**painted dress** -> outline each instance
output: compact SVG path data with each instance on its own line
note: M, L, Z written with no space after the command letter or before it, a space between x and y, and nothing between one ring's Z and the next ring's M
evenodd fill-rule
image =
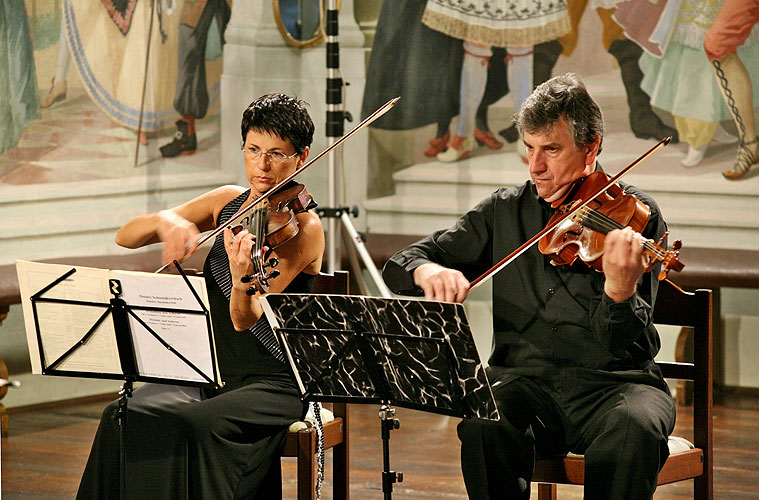
M650 95L652 105L681 117L695 119L705 122L733 120L722 96L703 47L704 35L713 23L723 4L723 0L682 0L661 58L655 56L645 51L638 62L644 75L640 88ZM756 27L744 45L738 48L738 54L746 67L749 75L759 77L759 59L756 55L759 49ZM759 105L759 97L755 92L754 99L754 106Z
M16 146L23 130L32 120L40 117L39 101L34 58L27 17L23 0L1 0L0 5L0 153Z
M121 125L133 129L138 128L141 106L143 110L142 130L155 131L173 126L178 116L173 104L177 74L178 31L182 1L177 2L177 11L168 11L162 8L163 2L131 0L123 2L94 2L90 0L63 0L64 29L73 60L88 95L107 116ZM221 58L207 64L207 84L211 108L218 102L220 95ZM157 11L152 13L152 25L150 7L155 3ZM143 81L145 85L143 106Z
M571 30L566 0L545 1L533 0L469 0L465 2L458 0L428 0L422 21L431 28L458 39L474 41L499 47L529 46L556 39Z

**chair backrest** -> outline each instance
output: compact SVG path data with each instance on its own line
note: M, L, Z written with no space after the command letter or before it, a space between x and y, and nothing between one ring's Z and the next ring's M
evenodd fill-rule
M660 283L654 310L654 323L693 327L693 342L694 350L693 363L658 362L665 377L693 381L693 444L704 452L703 473L696 481L708 483L710 491L713 480L713 430L712 417L713 395L712 338L712 318L713 310L711 290L701 289L687 293L666 279Z
M346 271L335 270L333 275L321 272L317 275L313 286L312 293L317 294L332 294L347 295L349 292L349 273Z

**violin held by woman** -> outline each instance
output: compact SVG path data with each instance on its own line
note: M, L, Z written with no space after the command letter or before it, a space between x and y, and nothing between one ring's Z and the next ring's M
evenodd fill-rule
M269 280L274 279L279 275L279 271L274 269L279 263L278 259L270 255L273 250L295 237L299 231L299 226L296 214L307 211L309 205L314 199L303 184L295 184L290 187L280 191L263 200L253 208L250 218L246 216L241 223L231 227L233 234L237 234L248 226L250 231L254 236L254 244L251 254L253 273L242 277L243 283L251 283L251 287L247 291L247 295L253 295L257 292L262 294L267 292L269 288Z

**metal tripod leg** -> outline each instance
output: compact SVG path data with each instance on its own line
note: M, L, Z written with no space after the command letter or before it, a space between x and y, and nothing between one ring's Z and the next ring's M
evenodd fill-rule
M342 212L340 219L349 236L354 248L360 256L374 283L380 294L384 298L392 298L392 294L385 284L369 253L366 249L363 238L356 230L346 212Z

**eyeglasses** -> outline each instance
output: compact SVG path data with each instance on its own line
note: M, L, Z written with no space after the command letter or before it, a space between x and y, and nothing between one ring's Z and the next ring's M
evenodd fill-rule
M256 160L260 159L263 154L274 164L280 164L298 155L297 151L291 155L287 155L281 152L277 151L271 151L265 152L261 150L256 147L251 147L245 148L243 145L241 148L250 159Z

